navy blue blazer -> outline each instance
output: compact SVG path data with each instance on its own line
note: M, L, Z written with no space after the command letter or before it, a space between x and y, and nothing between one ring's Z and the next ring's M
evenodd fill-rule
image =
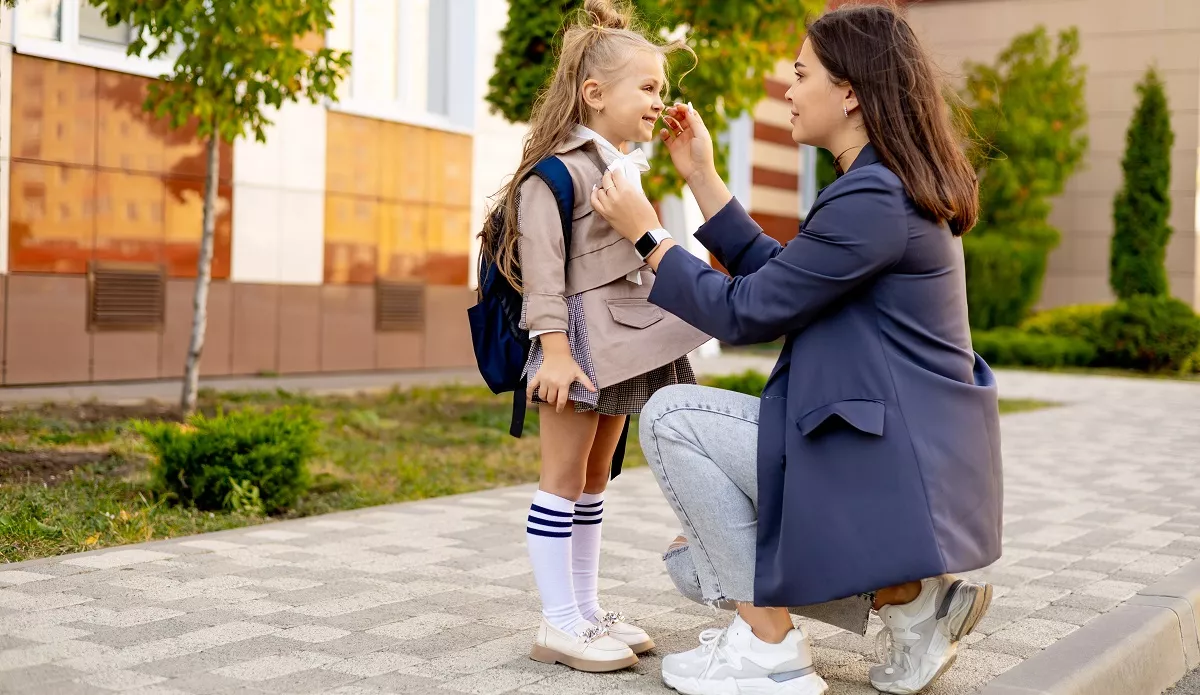
M727 344L752 344L787 337L761 400L758 447L759 516L754 602L761 606L800 606L841 598L923 578L985 567L1001 556L1002 484L997 388L990 367L972 350L968 323L962 243L946 227L919 214L900 181L868 145L845 174L822 191L796 237L784 247L763 233L735 199L710 219L696 236L731 273L728 277L681 248L670 249L662 259L650 301Z

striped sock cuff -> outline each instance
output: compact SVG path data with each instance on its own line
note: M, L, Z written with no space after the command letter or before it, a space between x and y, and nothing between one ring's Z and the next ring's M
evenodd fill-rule
M533 535L552 538L567 538L571 537L572 519L572 513L554 510L535 504L531 505L529 515L527 519L527 533Z
M603 509L603 499L597 501L584 503L583 500L575 504L574 517L574 524L581 525L593 525L602 523Z

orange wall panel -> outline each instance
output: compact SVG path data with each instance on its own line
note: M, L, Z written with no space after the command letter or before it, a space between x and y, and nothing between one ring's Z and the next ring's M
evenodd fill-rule
M68 63L13 55L12 114L12 158L88 166L95 166L96 156L97 70Z
M18 161L12 163L10 187L10 270L16 272L71 273L78 274L85 273L93 251L95 224L95 201L96 173L90 169Z

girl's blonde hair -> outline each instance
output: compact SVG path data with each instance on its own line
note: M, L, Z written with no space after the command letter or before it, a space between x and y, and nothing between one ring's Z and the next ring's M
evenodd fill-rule
M588 124L591 110L583 100L582 87L587 79L606 81L618 73L638 51L649 51L664 58L678 50L694 53L683 41L659 44L634 25L634 12L624 0L585 0L583 7L567 25L554 74L549 87L540 94L533 107L520 164L515 174L496 195L501 210L499 215L489 214L482 233L481 264L492 260L514 289L521 290L518 249L519 237L517 206L517 194L520 186L538 162L553 154L570 136L576 124Z

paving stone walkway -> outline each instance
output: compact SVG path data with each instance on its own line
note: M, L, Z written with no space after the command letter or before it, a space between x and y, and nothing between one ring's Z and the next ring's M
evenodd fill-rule
M623 611L653 634L660 646L629 671L606 675L580 674L527 659L540 608L525 556L524 519L533 487L512 488L426 502L388 506L0 567L0 692L32 695L121 692L143 695L231 693L325 693L369 695L388 693L579 695L666 692L658 677L662 654L693 647L699 630L728 620L679 597L661 568L660 553L678 527L646 468L628 471L614 483L607 505L601 588L605 608ZM1015 373L1002 373L1003 395L1065 401L1064 407L1003 417L1006 505L1005 556L993 567L975 574L997 584L996 604L950 672L929 693L967 694L1200 554L1200 384ZM836 695L873 694L866 677L878 621L866 639L810 622L817 666Z

